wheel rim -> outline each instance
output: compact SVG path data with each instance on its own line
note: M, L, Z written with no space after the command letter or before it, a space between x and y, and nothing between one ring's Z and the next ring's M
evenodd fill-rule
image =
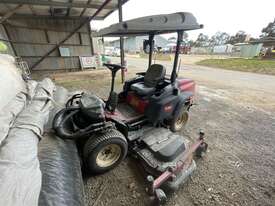
M177 131L181 129L186 124L188 120L188 112L183 112L178 118L175 123L175 128Z
M97 155L96 160L96 164L101 167L108 167L112 165L116 162L117 162L121 155L121 149L119 145L115 144L109 144L102 148Z

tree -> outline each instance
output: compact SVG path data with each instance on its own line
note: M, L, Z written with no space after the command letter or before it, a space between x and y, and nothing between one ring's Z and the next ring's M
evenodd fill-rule
M189 40L187 43L188 45L192 47L192 45L193 47L195 42L193 40Z
M262 29L262 33L264 33L260 36L263 37L275 37L275 18L274 21L269 23L266 27Z
M209 45L212 46L222 45L226 44L229 40L230 39L230 35L228 33L224 32L218 32L214 35L213 35L209 41Z
M207 46L209 45L209 37L206 35L202 33L200 33L197 38L198 39L194 42L194 46L196 47L200 47Z
M241 30L239 31L234 35L236 36L231 36L228 42L226 43L234 44L238 43L242 43L246 41L248 38L248 34L246 34L246 32Z
M0 42L0 54L2 52L6 52L7 51L7 47L5 43L1 41Z
M183 35L183 40L188 41L188 33L184 32Z

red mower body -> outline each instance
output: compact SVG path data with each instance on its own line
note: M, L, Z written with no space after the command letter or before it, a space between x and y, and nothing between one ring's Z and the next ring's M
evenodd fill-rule
M129 92L127 95L126 100L126 102L134 108L138 113L143 114L144 114L145 110L147 107L149 103L149 100L147 99L143 99L138 96L133 92Z
M181 92L192 92L194 95L195 91L195 82L193 80L185 78L178 78L177 81L178 85L178 89L179 88Z
M143 114L144 114L145 110L149 104L149 100L140 97L136 94L133 92L128 92L126 99L126 102L134 108L138 113ZM195 90L195 83L193 80L185 78L178 78L177 81L178 87L181 93L182 92L191 92L194 96ZM194 98L193 97L192 95L190 99Z

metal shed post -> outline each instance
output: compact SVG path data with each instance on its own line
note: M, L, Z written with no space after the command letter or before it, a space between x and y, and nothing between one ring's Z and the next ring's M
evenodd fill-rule
M120 49L121 65L124 66L125 66L124 50L124 41L123 37L120 37ZM123 4L122 0L118 0L118 6L119 18L119 22L122 22L123 20L122 5ZM121 70L121 80L123 84L125 80L125 70Z
M89 21L87 24L87 25L89 33L89 38L91 49L91 54L94 55L94 47L93 43L92 34L90 23Z

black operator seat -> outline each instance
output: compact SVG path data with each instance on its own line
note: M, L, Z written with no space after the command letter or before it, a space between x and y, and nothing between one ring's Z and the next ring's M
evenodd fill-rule
M144 77L144 82L141 82L135 83L131 85L131 89L139 94L139 95L146 96L154 94L155 90L156 90L156 86L160 83L164 81L166 73L166 70L164 66L159 64L152 64L148 69Z

